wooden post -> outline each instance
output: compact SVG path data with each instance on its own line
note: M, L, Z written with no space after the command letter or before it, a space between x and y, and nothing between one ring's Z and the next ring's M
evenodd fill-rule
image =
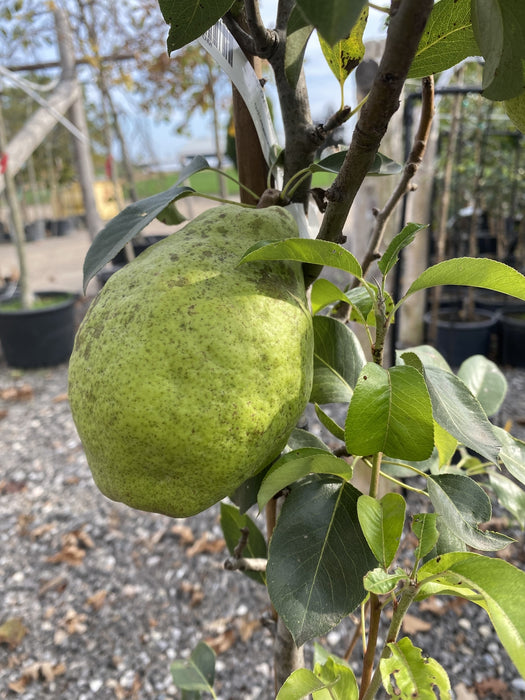
M0 104L0 153L7 157L5 168L4 179L7 201L10 212L12 227L11 231L17 251L19 263L20 283L21 300L23 308L30 308L33 301L33 295L29 285L27 270L27 265L25 243L25 236L21 212L18 200L16 194L16 190L13 176L10 169L9 156L6 149L7 145L7 138L4 125L2 110Z
M63 79L76 85L77 89L76 98L71 105L70 112L71 121L86 138L85 140L74 138L74 147L77 172L81 188L86 218L86 224L89 236L93 240L101 227L101 221L97 211L94 190L95 178L88 137L89 136L81 91L76 80L76 64L71 33L66 15L62 10L57 9L54 14L59 48Z

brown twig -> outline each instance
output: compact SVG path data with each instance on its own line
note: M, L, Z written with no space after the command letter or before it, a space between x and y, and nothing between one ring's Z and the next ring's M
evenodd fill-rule
M399 107L399 100L403 86L433 5L433 0L403 0L392 5L392 12L383 56L367 100L361 111L344 163L334 182L327 192L328 205L318 237L322 239L337 242L342 241L342 230L355 197L372 164L380 144L392 116Z
M370 594L370 621L367 647L364 656L360 690L359 699L362 699L371 681L374 665L382 606L378 596L375 594Z
M422 103L419 124L409 156L404 167L402 177L382 209L375 212L375 223L370 240L368 249L362 263L363 276L367 272L372 262L378 257L387 222L395 208L412 186L411 182L421 164L429 138L434 112L434 82L433 77L425 77L422 82Z
M224 568L229 571L235 571L233 570L243 571L266 572L267 559L263 558L250 558L240 557L238 558L228 558L224 563Z

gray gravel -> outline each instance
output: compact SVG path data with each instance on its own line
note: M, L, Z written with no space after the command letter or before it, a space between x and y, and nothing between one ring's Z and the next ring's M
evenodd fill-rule
M67 366L21 373L10 370L0 361L0 572L0 625L10 618L19 618L28 632L14 648L0 643L0 698L83 700L125 698L156 699L179 697L170 679L169 666L172 659L186 656L202 638L218 647L217 690L220 700L272 699L271 673L272 635L267 623L268 605L264 588L240 574L221 569L226 556L216 508L184 521L138 512L105 499L95 488L71 417L66 396ZM442 605L415 612L413 623L427 627L416 634L413 641L445 664L459 698L525 698L525 685L503 651L483 611L473 605L454 604L442 598ZM514 369L507 374L514 391L497 418L502 423L509 418L521 422L525 417L525 373ZM322 642L335 653L343 654L354 625L348 619ZM525 569L524 535L513 530L519 541L509 549L513 562Z

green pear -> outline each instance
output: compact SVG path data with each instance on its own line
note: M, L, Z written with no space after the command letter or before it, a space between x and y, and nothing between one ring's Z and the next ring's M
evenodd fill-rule
M243 482L273 461L280 453L309 399L313 370L313 334L301 266L293 262L238 262L246 250L257 242L298 236L293 216L279 206L256 210L225 204L201 214L179 231L154 245L110 278L91 306L77 334L69 368L69 396L72 413L96 484L107 497L138 509L181 518L200 512L233 492Z

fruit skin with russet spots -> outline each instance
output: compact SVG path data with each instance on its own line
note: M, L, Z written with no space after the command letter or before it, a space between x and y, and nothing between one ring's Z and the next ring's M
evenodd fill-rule
M280 453L309 399L313 370L313 333L301 266L292 262L238 262L247 249L259 241L295 237L299 234L293 217L283 208L250 209L225 204L203 213L179 231L149 248L108 280L89 310L77 334L69 371L69 394L72 413L96 484L107 497L138 509L181 518L200 512L235 491L243 482L273 461Z

